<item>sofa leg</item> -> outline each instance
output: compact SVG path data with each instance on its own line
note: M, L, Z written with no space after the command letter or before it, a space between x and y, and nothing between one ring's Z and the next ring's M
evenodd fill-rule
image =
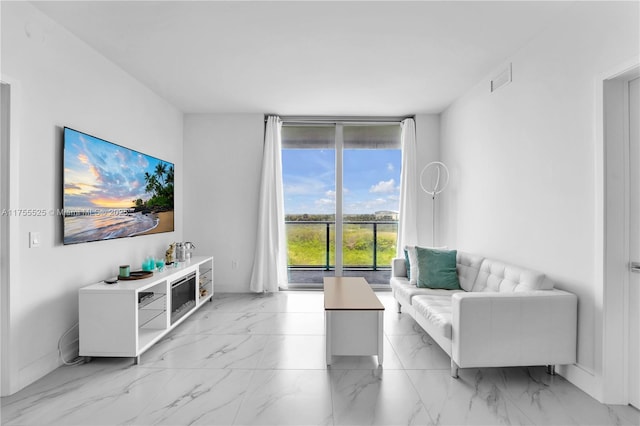
M547 374L554 376L556 375L555 366L556 365L547 365Z
M401 310L401 306L400 302L396 302L397 304L397 313L402 313Z
M456 380L459 376L458 373L459 369L458 365L451 359L451 377L456 378Z

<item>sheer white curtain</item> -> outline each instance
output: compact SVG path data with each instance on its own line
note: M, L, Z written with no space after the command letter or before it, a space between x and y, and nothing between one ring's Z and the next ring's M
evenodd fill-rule
M407 245L416 245L417 241L417 195L418 181L416 161L417 150L416 137L415 122L413 118L408 118L402 121L401 128L402 167L400 182L400 201L398 231L397 256L403 258L404 254L403 248Z
M250 285L250 290L254 292L277 292L280 285L287 286L287 263L284 210L281 146L281 132L282 122L278 116L269 116L266 124L260 192L258 228L254 262Z

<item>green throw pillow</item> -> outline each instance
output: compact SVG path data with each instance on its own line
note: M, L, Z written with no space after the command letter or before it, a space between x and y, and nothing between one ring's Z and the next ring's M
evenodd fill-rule
M426 288L456 290L460 289L459 279L457 275L456 262L457 250L439 250L426 248L416 247L419 269L417 287Z

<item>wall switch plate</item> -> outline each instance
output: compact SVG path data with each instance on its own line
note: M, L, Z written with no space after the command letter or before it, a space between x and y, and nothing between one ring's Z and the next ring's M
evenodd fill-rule
M35 248L40 247L41 243L41 236L40 232L29 232L29 248Z

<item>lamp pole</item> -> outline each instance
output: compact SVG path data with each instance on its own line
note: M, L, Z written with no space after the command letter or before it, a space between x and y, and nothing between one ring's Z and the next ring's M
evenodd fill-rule
M443 162L435 161L427 164L422 170L420 176L420 185L423 191L432 196L432 246L435 247L435 212L436 196L442 192L443 192L447 185L449 180L449 171L447 167ZM432 185L427 187L423 182L423 177L425 173L429 173L432 177L435 173L435 179Z

